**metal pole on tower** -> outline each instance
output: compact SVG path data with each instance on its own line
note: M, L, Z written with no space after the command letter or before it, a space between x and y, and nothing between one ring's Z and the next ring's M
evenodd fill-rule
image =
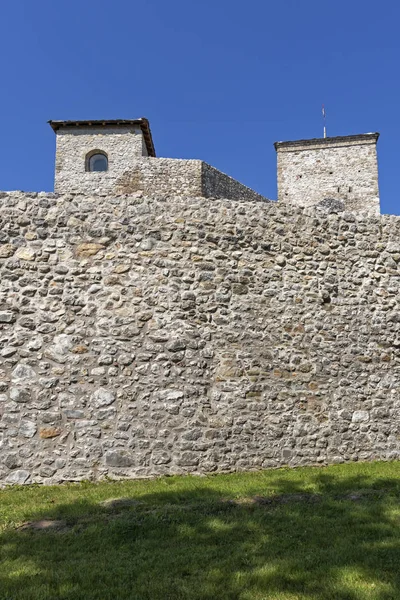
M322 111L324 127L323 128L324 134L324 138L328 137L327 136L326 127L326 112L324 104L322 106Z

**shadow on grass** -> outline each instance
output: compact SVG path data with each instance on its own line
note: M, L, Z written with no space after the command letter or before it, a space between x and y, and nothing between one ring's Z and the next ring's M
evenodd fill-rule
M81 498L73 503L55 506L30 515L30 520L62 519L67 526L59 531L22 531L7 529L0 537L0 598L16 600L80 599L195 600L259 600L264 599L309 600L394 600L400 598L400 586L399 479L372 481L366 476L341 481L331 476L317 473L314 479L318 491L310 495L301 484L278 478L274 481L274 496L229 500L208 486L188 491L166 491L140 496L137 504L106 507L84 499L84 488Z

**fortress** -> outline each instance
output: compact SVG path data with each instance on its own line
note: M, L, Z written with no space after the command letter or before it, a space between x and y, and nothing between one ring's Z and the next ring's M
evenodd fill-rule
M55 193L1 192L0 197L0 483L54 483L86 479L144 477L178 473L205 473L400 457L400 217L380 215L376 149L378 133L276 143L278 162L278 202L271 201L201 161L157 158L147 119L110 121L50 121L57 138Z

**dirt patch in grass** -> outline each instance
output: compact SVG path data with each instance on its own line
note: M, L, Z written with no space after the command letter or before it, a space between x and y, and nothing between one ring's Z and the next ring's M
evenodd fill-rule
M70 529L65 521L60 520L42 519L42 520L24 523L16 528L17 531L30 531L53 532L65 532Z
M104 508L111 510L120 509L130 508L134 506L138 506L142 503L140 501L130 498L112 498L99 502L99 505Z

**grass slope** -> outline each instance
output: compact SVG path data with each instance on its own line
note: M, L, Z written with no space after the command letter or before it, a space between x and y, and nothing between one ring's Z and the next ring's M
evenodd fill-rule
M149 481L110 482L49 487L27 486L0 491L0 600L7 600L121 600L215 600L399 600L400 594L400 462L359 464L201 477L172 477ZM38 531L18 528L23 522L54 518L64 522L59 530ZM132 503L104 505L100 503L109 498L128 498Z

